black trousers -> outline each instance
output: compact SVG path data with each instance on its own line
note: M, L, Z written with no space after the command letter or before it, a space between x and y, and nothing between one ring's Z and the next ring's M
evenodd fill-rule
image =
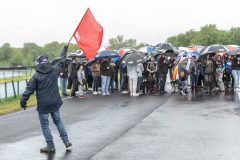
M160 92L163 91L165 91L165 86L166 82L167 74L161 74L159 75L160 81Z

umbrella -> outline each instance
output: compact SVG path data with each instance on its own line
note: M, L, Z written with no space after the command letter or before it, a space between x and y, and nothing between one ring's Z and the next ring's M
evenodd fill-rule
M163 53L168 57L174 56L175 58L177 55L177 53L173 50L166 50L161 53Z
M180 69L183 69L188 71L192 69L195 65L194 59L187 57L183 57L180 61L178 65L179 70Z
M200 52L200 54L204 54L208 52L225 52L229 51L225 46L218 44L213 44L215 45L211 45L203 48Z
M131 50L133 51L129 51L131 52L129 53L122 59L121 59L123 63L126 63L128 65L138 65L136 64L144 62L148 60L149 56L148 57L145 53L134 50Z
M225 52L228 54L231 55L240 55L240 48L237 49L232 51Z
M115 51L107 50L106 50L99 52L95 57L95 59L100 59L108 57L112 58L119 57L118 53Z
M127 52L131 50L135 50L132 48L120 48L118 51L119 56L122 56Z
M50 62L52 66L53 64L53 66L60 62L64 62L66 59L66 63L69 64L71 64L69 63L73 60L71 58L61 59L63 58L58 58Z
M72 57L81 58L86 58L86 57L82 51L78 50L77 51L71 52L70 55L67 56L70 58L74 58Z
M194 57L199 58L200 57L200 53L199 53L195 51L186 51L182 52L182 53L177 55L177 57L181 57L185 56L190 57Z
M155 45L153 49L154 50L177 50L177 48L170 43L158 43L160 44Z
M200 55L199 59L203 59L204 58L208 55L211 57L215 56L216 54L216 52L210 51L208 52L203 53L205 54Z

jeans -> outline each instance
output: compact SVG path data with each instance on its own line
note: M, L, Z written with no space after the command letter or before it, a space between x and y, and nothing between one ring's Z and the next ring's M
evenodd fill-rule
M232 70L232 73L234 81L234 89L239 88L240 88L240 70Z
M98 76L94 76L93 79L93 92L98 92L98 90L100 79L102 77Z
M62 91L62 94L66 94L66 89L68 78L60 78L61 87Z
M196 86L197 88L197 77L199 76L195 75L191 75L191 87L193 90Z
M48 120L49 114L44 114L38 113L41 126L42 131L46 141L49 148L53 148L55 147L54 145L53 138L51 132L49 128L49 122ZM56 125L61 138L62 138L63 143L66 143L68 140L68 136L63 124L63 123L60 116L60 112L58 111L54 112L52 112L50 113L54 123Z
M138 77L137 86L137 92L140 92L141 87L142 83L143 77Z
M102 91L103 95L106 94L110 93L109 92L109 86L110 80L110 76L101 76L102 84Z

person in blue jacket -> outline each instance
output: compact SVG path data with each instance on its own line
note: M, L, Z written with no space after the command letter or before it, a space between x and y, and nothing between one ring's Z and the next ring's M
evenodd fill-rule
M28 100L31 95L36 91L37 105L37 109L41 126L42 131L46 141L47 145L46 147L40 149L40 152L55 152L55 147L50 129L49 128L49 123L48 118L50 113L52 118L55 125L56 125L61 138L66 147L67 148L73 145L69 141L68 136L63 123L60 116L60 108L63 103L59 93L58 80L60 73L60 65L58 64L54 66L51 65L48 60L48 57L44 56L40 56L37 60L38 63L36 67L36 73L32 77L27 84L26 90L22 95L21 99L20 104L23 109L26 109ZM61 55L61 61L66 60L66 53L68 48L69 47L65 46Z

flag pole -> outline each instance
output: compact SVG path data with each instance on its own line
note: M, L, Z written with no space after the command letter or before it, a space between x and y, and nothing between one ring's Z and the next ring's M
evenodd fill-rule
M72 35L67 44L67 46L68 46L73 37L73 35Z

